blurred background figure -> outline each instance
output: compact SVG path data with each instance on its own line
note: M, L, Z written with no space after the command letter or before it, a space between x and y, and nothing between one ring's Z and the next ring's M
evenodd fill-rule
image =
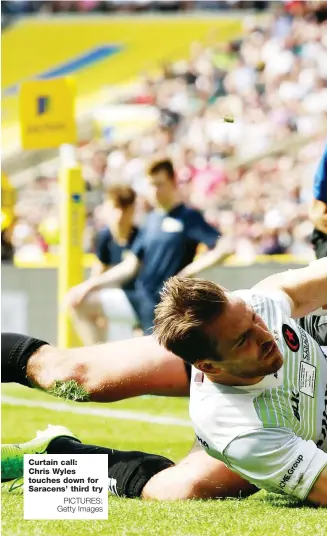
M327 146L326 144L325 149L314 179L314 188L313 192L314 198L310 208L309 215L314 227L312 242L315 250L316 258L327 257Z
M16 222L9 217L2 211L1 218L1 261L8 263L13 263L14 257L14 247L12 241L13 234L15 223Z
M109 320L107 340L117 340L132 336L134 327L139 324L146 334L152 329L154 318L154 309L160 299L160 293L166 280L173 275L194 276L202 270L219 264L232 252L224 240L220 241L220 232L206 222L200 212L180 202L175 170L170 160L160 160L152 163L149 169L149 200L153 208L148 214L130 250L123 261L107 272L94 275L87 281L71 289L66 297L66 303L71 313L78 332L85 345L95 343L101 337L94 324L94 316L103 315ZM199 244L204 244L211 250L194 261Z
M91 271L91 277L100 274L119 263L123 260L125 252L130 250L136 238L138 230L134 223L134 218L136 195L134 191L131 187L122 185L113 185L108 188L105 202L99 209L97 216L99 223L103 225L102 229L96 233L94 240L95 244L94 249L96 260L93 265ZM133 283L132 281L127 288L133 288Z
M104 227L97 232L94 238L94 251L96 259L91 269L90 278L95 277L121 262L132 247L137 236L138 230L134 223L134 218L136 195L133 189L128 186L120 185L113 185L108 188L105 203L97 208L99 208L97 216L99 224ZM88 317L90 322L94 324L97 331L97 342L102 341L106 341L108 335L112 330L109 331L108 318L104 315L92 314L92 308ZM123 290L133 290L136 280L132 279L122 286ZM73 313L73 321L78 332L79 320L79 316ZM102 300L106 301L106 296L104 293ZM106 309L106 305L102 306Z
M16 221L15 214L16 192L6 174L2 172L1 175L1 262L13 263L14 259L14 252L13 237Z

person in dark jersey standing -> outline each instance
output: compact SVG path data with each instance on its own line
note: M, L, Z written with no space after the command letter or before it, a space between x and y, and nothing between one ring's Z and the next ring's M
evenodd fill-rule
M180 202L177 186L175 171L170 160L161 160L152 164L149 169L149 182L151 198L154 208L148 215L129 253L121 263L104 273L94 277L71 289L66 297L66 304L74 314L78 316L82 326L83 319L88 323L88 312L91 306L100 314L105 314L111 323L125 323L124 338L128 336L126 332L129 327L131 337L134 324L139 323L145 334L149 334L153 325L154 309L160 298L160 292L165 281L173 275L194 276L200 271L219 263L233 252L230 245L225 239L221 239L219 231L207 223L200 212ZM199 243L204 243L210 251L194 261ZM135 288L121 291L124 285L135 277ZM112 300L107 299L105 308L101 297L104 292L113 297ZM85 345L90 342L84 337Z

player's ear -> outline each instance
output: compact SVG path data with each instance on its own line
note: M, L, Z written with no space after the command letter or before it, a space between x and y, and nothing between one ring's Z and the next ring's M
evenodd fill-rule
M219 365L217 362L209 360L199 360L193 365L203 373L216 374L220 374L221 370L221 368L217 365Z

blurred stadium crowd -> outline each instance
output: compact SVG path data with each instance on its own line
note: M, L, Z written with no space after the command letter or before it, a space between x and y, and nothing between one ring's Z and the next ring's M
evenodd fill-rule
M315 169L324 147L327 119L327 2L277 2L261 19L246 17L243 39L219 45L214 34L209 35L206 44L193 43L188 58L178 63L161 65L155 75L145 74L115 103L154 107L158 117L157 123L131 139L116 144L107 136L86 141L77 149L88 193L87 224L85 236L85 251L93 252L95 233L104 225L105 195L109 185L119 183L130 184L138 194L137 217L139 223L148 208L146 170L152 159L170 157L176 169L182 198L204 211L207 220L233 239L237 256L251 260L258 254L290 253L301 256L311 256L310 238L312 226L307 217ZM58 225L58 197L57 176L40 176L20 190L16 211L17 217L12 238L15 249L29 257L48 251L55 252L59 242ZM54 11L75 9L89 11L115 7L122 9L133 2L115 2L2 2L2 9L9 9L9 4L15 4L16 10L35 10L35 4L42 4L41 8ZM159 4L176 5L180 10L200 2L134 2L133 9L136 5L159 9ZM226 7L258 4L258 2L211 2L218 8L220 3Z
M4 16L29 14L74 13L98 13L127 12L165 12L178 11L185 12L195 10L206 10L247 9L252 8L259 10L264 10L271 2L254 0L247 1L233 0L160 0L80 0L23 0L7 1L5 0L1 2L2 12Z

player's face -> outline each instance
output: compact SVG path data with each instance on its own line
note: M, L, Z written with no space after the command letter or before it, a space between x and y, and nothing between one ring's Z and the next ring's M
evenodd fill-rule
M237 377L246 378L255 378L260 377L274 373L279 370L283 363L283 357L275 341L274 335L270 331L261 317L255 312L251 306L247 304L241 299L237 297L230 297L225 312L216 320L211 324L207 331L212 336L216 337L218 341L218 351L223 360L215 364L222 370Z
M160 171L149 177L150 189L150 202L156 206L159 206L164 208L169 207L172 202L176 189L175 182L169 177L165 171Z

